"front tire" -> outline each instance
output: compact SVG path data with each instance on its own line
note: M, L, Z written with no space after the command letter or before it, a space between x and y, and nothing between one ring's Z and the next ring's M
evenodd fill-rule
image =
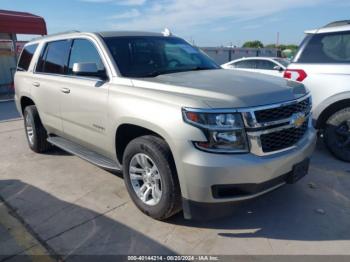
M180 188L173 159L169 148L165 141L158 137L149 135L137 138L131 141L126 148L123 157L123 172L125 184L131 198L137 207L144 213L153 218L160 220L167 219L181 210L181 197Z
M338 111L331 115L327 121L325 130L324 131L324 140L327 147L334 156L343 161L350 162L350 107Z
M26 107L25 107L23 115L24 117L24 123L26 135L29 147L35 152L38 153L42 153L47 151L51 149L52 145L51 144L47 142L47 133L40 119L37 109L35 105L31 105Z

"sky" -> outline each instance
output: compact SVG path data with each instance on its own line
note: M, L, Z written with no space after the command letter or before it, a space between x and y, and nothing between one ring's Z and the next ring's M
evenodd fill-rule
M0 9L29 12L44 17L46 21L49 34L71 30L90 31L136 30L160 32L166 27L170 29L172 33L200 46L226 46L231 44L241 46L246 40L261 40L264 44L275 43L279 31L279 44L299 44L303 38L305 30L319 27L336 20L350 19L350 0L344 0L30 0L0 0Z

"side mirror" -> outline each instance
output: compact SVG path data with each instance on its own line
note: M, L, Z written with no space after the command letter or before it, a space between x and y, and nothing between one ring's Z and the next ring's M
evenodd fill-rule
M281 72L285 70L280 66L277 65L273 67L273 69L278 71Z
M107 77L106 72L102 72L98 70L97 65L96 63L84 62L86 63L75 63L73 64L73 68L72 70L73 74L81 76L94 77L100 78L104 80L108 78Z

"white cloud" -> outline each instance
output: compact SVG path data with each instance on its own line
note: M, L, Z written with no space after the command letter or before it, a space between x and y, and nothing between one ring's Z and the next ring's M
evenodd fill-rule
M227 23L235 21L249 21L281 12L293 8L313 6L317 5L328 0L267 0L263 1L259 0L251 0L247 1L235 0L219 0L215 1L211 0L165 0L161 1L148 1L140 11L142 15L139 15L111 25L111 29L122 30L154 30L158 31L162 28L167 27L176 31L186 31L201 26L205 27L213 23L222 23L223 27ZM142 2L142 0L129 0L124 2Z
M82 2L95 3L105 3L112 2L112 0L78 0Z
M119 5L132 6L140 6L146 3L146 0L78 0L82 2L95 3L114 3Z
M115 15L109 17L109 19L123 19L134 18L140 16L140 12L136 9L132 9L132 10L122 13L119 13Z
M147 1L145 0L122 0L117 2L119 3L117 4L126 5L131 5L135 6L138 5L142 5Z

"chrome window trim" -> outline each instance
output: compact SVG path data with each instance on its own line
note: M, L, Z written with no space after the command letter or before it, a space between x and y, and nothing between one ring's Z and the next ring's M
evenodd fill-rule
M109 77L105 80L100 79L102 78L95 77L91 77L79 76L71 75L57 74L53 73L39 72L33 72L33 74L39 75L43 75L52 76L68 78L84 80L90 80L88 81L98 82L109 83L111 79Z
M40 47L40 51L39 55L36 59L33 69L33 74L39 74L55 76L61 76L68 77L85 80L98 81L102 81L107 83L111 81L112 77L112 72L106 57L101 50L100 43L95 39L90 36L82 35L77 36L67 37L61 39L44 41L40 43L40 42L37 44L41 44ZM66 41L68 40L72 42L70 47L68 61L66 62L69 62L70 54L71 50L74 40L86 40L90 42L95 48L98 53L103 64L106 70L107 78L106 80L99 79L98 77L78 76L75 75L61 74L42 72L38 72L37 69L38 62L41 56L49 43L60 41ZM38 50L39 46L37 49Z

